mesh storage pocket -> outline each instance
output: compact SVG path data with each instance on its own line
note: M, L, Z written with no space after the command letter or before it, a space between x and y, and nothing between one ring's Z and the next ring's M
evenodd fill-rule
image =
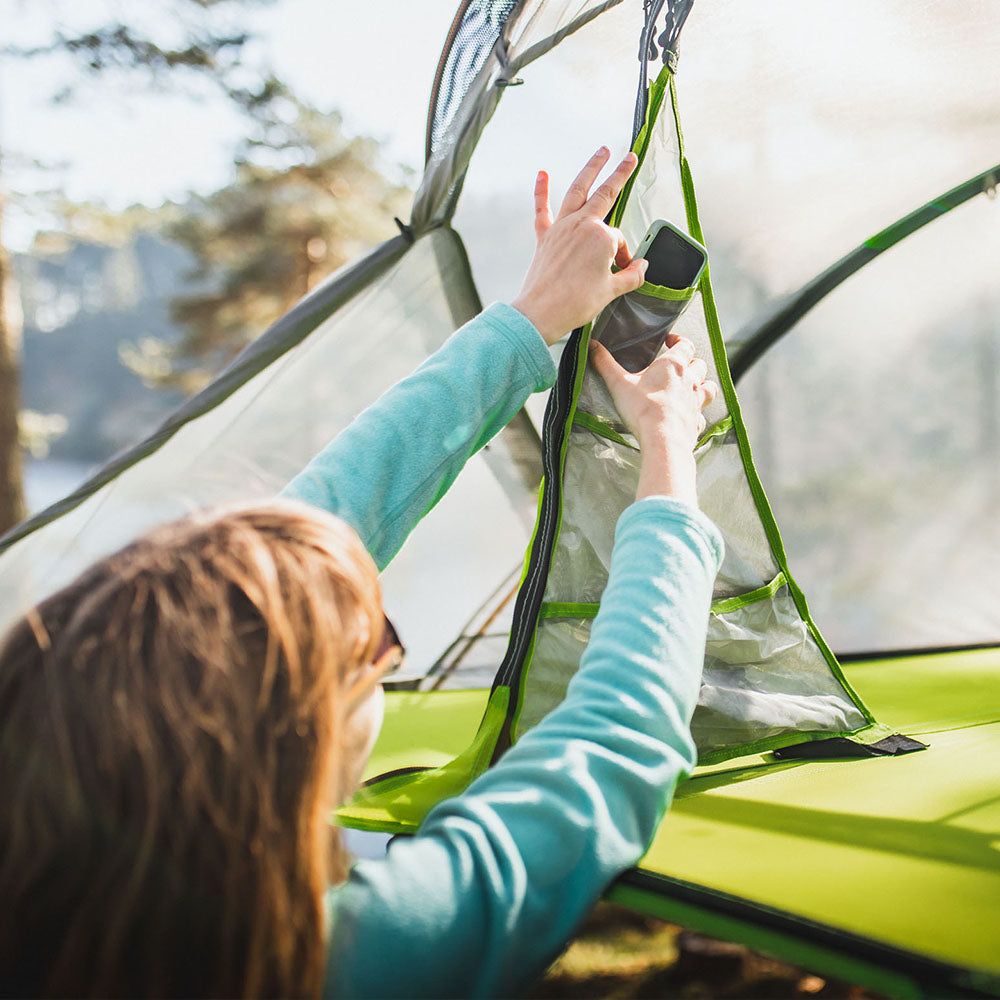
M758 514L754 498L745 476L737 438L731 419L725 419L707 431L695 453L697 464L699 506L706 516L725 530L725 557L715 582L714 595L716 599L741 595L774 578L779 570Z
M799 736L807 732L844 733L864 727L866 720L830 669L780 576L771 586L761 589L763 597L741 605L740 598L715 603L710 617L703 681L691 731L702 759L729 748Z
M701 506L709 516L728 527L726 556L715 584L702 687L691 729L702 763L711 763L741 753L758 752L821 735L841 735L866 727L866 718L837 677L790 592L785 575L774 558L747 481L733 418L726 413L706 430L695 449ZM584 373L566 447L561 516L531 651L526 658L513 739L534 726L562 701L584 653L607 581L618 517L634 501L641 461L638 443L620 419L601 378L589 370ZM649 318L663 302L665 316L677 302L634 293ZM630 308L631 317L644 310Z
M731 754L732 749L767 744L775 746L795 742L807 733L842 734L864 727L865 717L829 669L812 635L799 615L782 576L754 593L714 603L710 618L703 680L691 728L702 764ZM543 604L526 678L522 705L517 724L517 736L531 728L560 703L587 647L598 604Z
M590 637L592 617L544 617L539 623L525 683L524 697L517 725L517 735L523 734L563 701L570 681L579 668L580 661Z
M545 601L599 601L607 581L614 541L615 526L622 511L634 501L639 473L639 453L636 448L604 437L584 426L575 425L570 435L564 479L564 499L558 542L553 553L551 567L544 596Z
M644 282L640 288L615 299L596 319L592 331L592 339L602 343L622 366L633 373L646 368L662 347L671 328L684 311L694 294L697 286L677 290Z

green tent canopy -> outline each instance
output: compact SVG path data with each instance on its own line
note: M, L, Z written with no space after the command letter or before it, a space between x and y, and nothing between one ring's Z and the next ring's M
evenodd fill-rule
M1000 534L994 514L1000 493L1000 285L1000 220L988 197L1000 180L1000 80L993 69L1000 21L991 3L909 5L895 0L740 3L681 0L464 0L447 38L430 98L426 166L410 218L394 237L319 286L154 433L66 498L0 540L0 606L3 622L145 528L197 506L272 494L361 409L423 359L490 299L512 297L531 248L530 186L536 167L549 167L556 189L601 140L636 149L641 164L612 213L634 247L653 218L666 218L709 247L709 263L675 329L693 340L723 388L697 450L701 503L726 536L727 554L714 593L702 691L692 727L701 759L640 865L609 890L612 899L900 996L1000 994L1000 601ZM338 820L363 831L413 832L435 802L462 789L563 697L601 601L616 518L635 494L638 449L586 359L590 327L575 331L562 348L558 382L547 401L533 402L469 466L383 576L385 599L411 650L361 791ZM636 294L651 323L671 292L647 285Z

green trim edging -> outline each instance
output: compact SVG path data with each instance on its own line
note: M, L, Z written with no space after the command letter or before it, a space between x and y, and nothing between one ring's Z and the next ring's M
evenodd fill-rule
M731 416L726 416L707 429L698 440L695 446L696 451L701 448L711 440L727 433L733 428L733 421Z
M635 451L639 450L638 444L630 441L615 429L611 422L604 418L581 409L577 408L574 414L572 427L579 427ZM710 427L704 432L695 444L696 451L713 439L726 433L733 427L732 417L727 416Z
M540 619L568 618L575 619L592 619L596 617L600 608L600 603L581 602L543 602L539 614Z
M784 574L779 572L775 578L766 585L744 593L713 602L710 609L713 614L726 614L773 597L786 583ZM591 619L597 616L601 603L587 602L542 602L538 619L568 618L581 619Z
M670 73L665 66L650 88L646 111L646 119L633 144L632 150L637 156L637 165L625 185L614 208L609 224L613 227L619 226L636 180L639 174L649 147L653 127L659 115L666 90L664 75Z
M347 819L335 811L332 815L331 821L332 825L365 833L396 834L413 834L419 829L419 825L402 821L378 820L371 820L351 817Z
M710 611L714 614L727 614L747 606L775 596L778 590L787 584L784 572L780 571L768 584L754 590L735 596L718 600L712 603Z
M611 423L606 419L578 408L575 412L572 426L585 429L597 435L635 451L639 450L638 445L629 441L613 427Z
M396 770L374 777L360 787L353 798L334 812L334 820L338 825L371 832L399 832L418 828L429 811L441 801L461 793L489 764L499 727L508 710L510 689L502 685L492 691L476 735L468 747L452 760L438 768L402 773ZM410 790L398 804L412 813L410 817L393 814L394 794L404 789Z
M532 533L526 548L523 560L521 574L518 585L518 592L523 587L531 565L531 555L534 547L542 513L542 504L546 483L544 473L537 492L536 509L536 516Z
M540 613L534 623L518 680L517 699L510 723L509 735L511 746L518 741L520 735L519 725L523 704L527 675L533 660L539 629Z
M657 285L645 281L636 291L636 293L667 301L686 301L692 299L697 289L697 285L681 289L676 289L666 286Z
M797 609L828 665L868 724L856 732L863 732L878 722L845 677L838 662L811 617L805 597L790 573L782 539L772 510L753 462L749 441L732 380L711 284L710 261L706 265L700 281L704 313L720 384L731 416L747 480L776 562L783 573ZM705 241L699 217L692 173L686 154L679 113L676 85L673 75L665 68L661 76L667 75L678 142L682 183L690 235L704 245Z

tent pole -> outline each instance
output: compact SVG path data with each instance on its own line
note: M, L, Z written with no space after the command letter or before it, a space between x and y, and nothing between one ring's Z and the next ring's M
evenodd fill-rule
M957 206L979 194L995 192L1000 181L1000 163L939 196L870 238L790 295L778 301L763 317L753 320L733 339L739 346L731 353L730 367L735 384L775 342L782 337L814 306L850 276L888 249Z

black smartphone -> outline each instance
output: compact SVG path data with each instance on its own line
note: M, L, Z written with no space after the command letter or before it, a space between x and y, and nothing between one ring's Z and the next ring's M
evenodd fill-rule
M649 262L645 282L677 290L685 289L696 284L707 261L707 252L702 245L665 220L657 220L652 223L636 251L635 257L645 257Z
M603 344L623 367L632 372L639 372L650 364L662 347L672 326L686 308L690 295L672 296L668 295L629 293L613 301L595 321L591 337ZM699 243L663 219L652 223L636 251L635 257L645 257L649 262L644 281L667 290L682 293L696 286L707 261L707 252Z

